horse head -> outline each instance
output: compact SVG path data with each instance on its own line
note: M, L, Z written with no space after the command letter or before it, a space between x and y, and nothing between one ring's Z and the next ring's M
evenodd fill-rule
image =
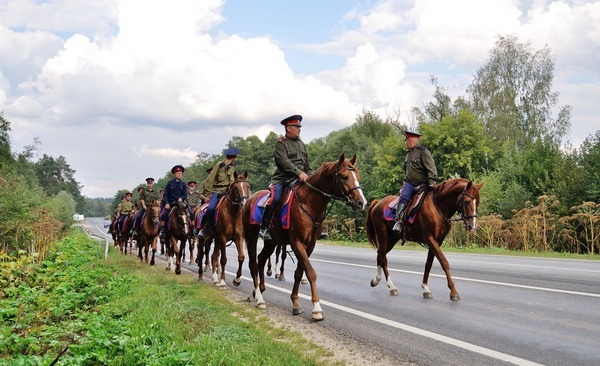
M247 180L248 176L248 172L246 171L242 174L238 174L236 170L234 173L234 180L229 186L227 195L233 204L237 206L242 207L250 196L250 186Z
M327 197L341 200L352 207L354 211L360 211L365 209L367 205L367 201L360 186L360 174L355 165L357 158L355 153L351 159L346 159L343 152L337 161L322 164L321 166L306 182L311 188L319 191ZM322 182L329 184L331 182L333 186L326 187ZM315 186L311 186L314 181Z
M464 222L467 231L475 230L477 227L477 211L480 201L479 191L483 185L483 183L479 184L474 183L463 178L445 182L437 186L434 191L434 195L440 197L447 195L452 201L448 202L448 205L453 205L460 218L458 219ZM450 198L451 196L456 198ZM446 183L451 183L447 185Z
M161 209L160 207L160 203L158 200L154 200L151 205L147 211L147 214L154 223L158 223L160 218L160 213Z

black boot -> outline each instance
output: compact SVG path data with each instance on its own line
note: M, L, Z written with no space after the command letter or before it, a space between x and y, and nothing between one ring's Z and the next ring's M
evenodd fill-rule
M267 205L265 208L262 219L259 234L259 236L263 238L263 240L271 240L272 238L269 228L274 212L274 207L271 205Z
M401 232L402 230L402 223L404 214L405 206L406 208L406 203L401 203L399 200L396 210L395 224L393 228L394 231Z

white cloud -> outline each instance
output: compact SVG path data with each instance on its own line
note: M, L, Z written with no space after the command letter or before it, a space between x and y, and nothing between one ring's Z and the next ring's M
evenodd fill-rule
M44 154L65 156L85 186L83 194L111 196L116 190L135 186L148 175L160 176L175 163L191 163L197 152L219 153L232 136L265 136L271 131L281 132L279 120L296 112L305 116L304 140L324 136L331 131L351 124L364 107L386 116L400 109L404 112L430 99L433 89L428 78L434 74L453 97L463 94L477 68L484 63L498 35L514 34L524 41L531 39L535 49L547 43L557 57L555 90L561 93L560 103L573 105L574 136L581 140L598 127L596 101L600 70L600 3L573 1L520 1L516 0L482 1L384 0L351 10L343 20L353 24L337 35L318 44L290 45L290 49L305 52L309 63L313 54L341 56L340 67L321 70L311 75L297 75L289 64L284 43L285 31L249 38L218 32L218 26L227 21L223 15L225 0L77 0L4 0L5 7L0 14L0 107L12 124L11 138L16 148L31 144L33 137L40 136Z

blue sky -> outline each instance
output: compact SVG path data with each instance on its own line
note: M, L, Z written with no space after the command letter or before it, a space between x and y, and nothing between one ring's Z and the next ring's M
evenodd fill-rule
M263 139L270 131L282 132L278 121L292 114L304 115L303 140L308 141L352 124L364 108L385 118L392 115L409 124L409 110L430 100L434 89L429 80L432 74L452 98L461 96L500 35L514 35L537 50L548 44L556 60L553 90L559 92L559 105L572 105L572 127L567 140L577 148L585 138L600 130L600 104L600 1L498 0L494 1L466 0L263 1L253 0L0 0L0 110L11 123L11 143L16 152L40 138L39 154L66 157L87 197L111 197L120 189L132 189L148 176L161 176L176 164L190 165L198 153L220 154L232 137L255 135Z

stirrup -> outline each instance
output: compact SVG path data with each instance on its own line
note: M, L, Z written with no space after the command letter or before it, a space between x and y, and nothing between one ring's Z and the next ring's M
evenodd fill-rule
M402 225L400 221L396 221L394 227L393 226L393 231L400 232L398 233L402 232Z
M165 236L164 229L161 229L159 233L159 237L162 239L164 239Z
M261 228L259 231L259 236L265 240L271 240L272 238L271 234L270 233L268 226L267 228Z
M201 228L199 232L198 230L197 236L200 238L204 238L206 235L204 228L202 228L202 230Z

